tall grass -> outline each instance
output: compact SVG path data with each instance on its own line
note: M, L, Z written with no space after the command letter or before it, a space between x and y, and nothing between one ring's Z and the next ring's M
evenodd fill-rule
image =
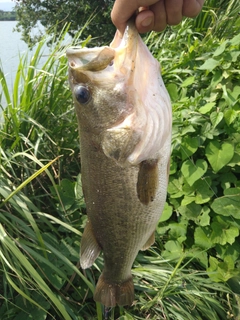
M2 70L0 70L0 84L6 105L1 104L3 121L0 128L0 273L3 280L0 284L0 319L7 319L51 319L102 319L106 318L123 320L132 319L185 319L210 319L214 320L239 319L239 295L233 292L228 284L213 282L204 268L193 256L186 255L179 246L174 257L174 251L168 256L162 256L163 244L168 241L159 233L155 246L145 253L140 253L135 261L133 272L136 291L136 299L132 307L116 308L104 311L101 305L94 303L92 298L95 284L103 265L103 258L99 258L93 268L84 273L79 268L79 249L81 236L86 220L86 211L81 188L78 133L76 120L67 79L67 61L65 57L66 46L63 40L68 32L66 28L44 64L39 68L39 63L47 38L43 39L32 54L30 61L28 56L21 57L12 90L8 87ZM187 48L191 37L195 37L206 51L211 42L208 31L214 21L215 14L203 11L202 21L184 21L182 25L171 31L172 46L161 48L161 57L164 76L169 87L171 78L178 79L181 84L183 75L192 71L185 71L186 61L192 60ZM165 45L169 35L168 31L161 36L154 34L147 40L153 52L158 56L161 44ZM85 46L88 40L81 42L81 31L73 42ZM199 26L192 32L194 23ZM200 253L205 256L205 249ZM176 104L179 111L181 106Z

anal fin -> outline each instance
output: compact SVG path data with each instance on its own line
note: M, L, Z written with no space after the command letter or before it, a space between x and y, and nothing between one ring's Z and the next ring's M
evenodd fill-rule
M92 227L90 221L88 221L85 227L82 237L81 241L80 260L80 264L83 269L90 268L98 256L101 250L101 249L93 233Z
M130 305L133 303L134 297L134 286L133 282L132 277L120 283L112 283L108 281L104 278L104 274L101 274L96 287L94 295L94 300L103 304L104 306L109 307L113 307L117 305L122 306L126 305Z
M142 251L147 250L150 246L154 244L155 240L155 231L154 231L149 238L145 244L141 249Z
M140 163L139 168L138 178L137 185L137 193L138 197L141 202L142 203L146 205L150 203L150 202L154 200L158 186L158 160L145 160Z

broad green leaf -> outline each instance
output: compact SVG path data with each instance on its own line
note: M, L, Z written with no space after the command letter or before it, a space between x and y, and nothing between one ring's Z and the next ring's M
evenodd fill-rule
M238 180L236 176L232 171L228 171L228 172L222 174L220 178L221 182L221 187L225 190L230 188L232 184L236 184L237 180Z
M210 223L210 215L209 217L210 210L209 208L205 206L202 210L202 213L199 218L199 225L205 227L203 226L208 226Z
M235 36L230 40L230 42L232 46L239 45L240 43L240 34L239 34Z
M191 187L194 183L194 182L201 178L207 170L207 168L208 166L206 161L202 159L198 159L195 165L191 160L187 160L182 164L181 171L182 172L184 177L187 181L187 182Z
M220 223L216 221L216 222L211 223L212 232L211 236L211 240L213 243L217 243L222 245L226 245L227 243L232 244L234 243L236 236L237 238L239 234L239 230L237 227L231 226L227 226Z
M238 115L236 111L233 109L229 109L225 111L224 114L224 118L228 126L229 126L233 123L231 122L234 122Z
M215 111L210 114L210 119L213 125L213 129L214 128L220 123L223 118L223 112L219 112Z
M167 85L166 86L166 87L170 96L171 100L173 101L177 101L179 97L178 94L178 88L176 84L172 83L171 83Z
M181 134L183 136L187 134L187 133L194 132L196 131L192 125L187 125L189 126L185 126L182 131Z
M212 109L215 105L215 102L210 102L204 105L205 106L200 107L199 112L203 114L205 114L212 110Z
M225 216L230 216L230 215L237 219L239 219L240 217L240 192L238 188L238 192L235 194L224 195L224 196L216 198L211 205L211 207L214 211L216 213Z
M215 51L213 55L213 57L221 55L225 50L227 43L227 41L224 41L223 43L219 45L217 49Z
M240 51L233 51L229 52L229 53L231 57L232 62L236 62L240 54Z
M217 172L222 168L229 163L232 158L234 154L234 149L233 145L227 142L223 142L220 146L219 142L215 140L216 141L212 141L207 145L206 150L206 156L214 171Z
M183 182L182 183L181 179L175 179L170 177L170 180L168 186L168 193L171 194L171 197L176 198L181 197L183 194L182 188Z
M166 202L160 219L159 222L163 222L168 220L171 216L173 211L172 208L172 206L169 206L167 202Z
M214 245L210 238L210 233L211 235L210 228L208 227L196 227L194 234L195 245L199 246L200 248L207 249L211 248Z
M195 80L195 76L190 76L192 77L189 77L182 82L181 87L186 87L193 84Z
M240 273L239 272L239 271L232 269L227 262L221 262L219 261L215 258L210 256L209 261L210 265L208 269L207 270L211 279L216 282L225 282L227 281L234 276L235 276Z
M187 136L182 139L181 148L182 160L184 160L188 158L197 151L197 150L199 146L199 138L197 137L191 137Z
M181 206L185 206L195 201L195 196L184 196L184 197L181 203Z
M216 244L216 248L215 246L218 255L224 260L226 260L230 257L232 258L230 259L234 262L238 261L240 255L239 250L239 246L238 242L235 241L232 245L228 244L224 245L225 246L217 245ZM240 277L240 274L239 275Z
M227 105L230 106L234 106L234 105L236 101L235 97L233 97L232 92L225 86L227 85L223 85L222 87L223 93L223 97L225 100Z
M202 207L199 205L195 203L191 203L185 206L180 206L178 209L181 214L183 217L188 219L189 220L197 221L199 216L201 212Z
M176 260L177 260L181 257L183 253L182 252L182 248L181 244L177 241L176 241L171 240L167 242L164 247L165 247L165 249L162 254L165 259Z
M236 85L236 87L235 85L232 92L232 96L235 97L233 98L237 100L240 95L240 86Z
M212 58L207 59L204 63L204 64L199 67L200 70L206 70L211 71L221 64L221 62Z
M193 186L196 190L196 195L195 202L198 204L202 204L208 202L214 194L214 192L212 189L210 185L210 182L206 179L200 179L202 180L198 180Z
M186 240L187 226L187 220L183 219L176 223L174 222L169 224L168 226L170 238L171 239L177 240L180 244L181 243Z

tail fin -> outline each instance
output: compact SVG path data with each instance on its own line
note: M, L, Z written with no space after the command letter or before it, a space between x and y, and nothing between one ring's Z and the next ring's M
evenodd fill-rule
M101 274L96 287L94 295L94 300L103 304L104 306L109 307L113 307L117 304L121 306L127 305L131 305L134 299L134 287L132 277L126 281L121 283L113 283L107 282L104 278L102 274Z

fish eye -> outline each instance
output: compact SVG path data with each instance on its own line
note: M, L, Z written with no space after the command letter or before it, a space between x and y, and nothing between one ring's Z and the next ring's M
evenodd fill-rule
M88 103L91 97L90 90L85 86L79 85L74 88L74 92L76 100L81 104L85 104Z

